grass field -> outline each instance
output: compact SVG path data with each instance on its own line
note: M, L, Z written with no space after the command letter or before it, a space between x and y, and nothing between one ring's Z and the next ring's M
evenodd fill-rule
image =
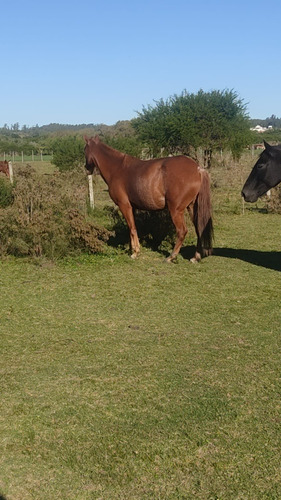
M192 233L176 264L166 264L162 254L145 248L137 261L132 261L124 250L109 248L105 255L83 256L54 263L10 258L0 262L1 304L0 308L2 409L0 419L1 452L0 494L8 500L169 499L252 500L281 498L280 444L280 421L281 245L280 216L266 213L251 206L244 210L235 185L226 192L218 186L214 194L215 214L215 254L194 266L187 260L195 237ZM97 204L102 204L107 194L102 187L97 194ZM241 174L237 171L238 187Z
M55 166L49 161L44 160L46 161L34 161L26 162L22 163L21 161L17 161L13 164L15 172L16 174L17 169L22 167L26 167L28 165L30 166L34 169L40 174L44 175L45 174L51 174L55 171Z

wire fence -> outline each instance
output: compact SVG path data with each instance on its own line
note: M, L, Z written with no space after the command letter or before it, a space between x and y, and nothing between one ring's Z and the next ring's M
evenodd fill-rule
M45 154L42 152L33 152L29 155L22 152L13 151L11 152L0 152L0 161L5 161L20 162L24 163L31 162L45 161L50 162L53 158L53 154Z

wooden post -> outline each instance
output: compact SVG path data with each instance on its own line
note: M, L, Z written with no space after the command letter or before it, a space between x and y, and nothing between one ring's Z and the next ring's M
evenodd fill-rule
M10 160L8 163L9 171L9 175L11 184L13 184L13 170L12 163Z
M24 161L24 154L22 150L22 164Z
M90 207L93 208L94 208L94 199L93 182L93 177L92 175L88 175L89 191Z

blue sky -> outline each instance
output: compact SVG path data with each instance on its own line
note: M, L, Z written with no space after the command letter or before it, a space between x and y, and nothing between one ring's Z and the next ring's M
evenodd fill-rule
M0 126L17 123L28 126L48 124L52 122L73 124L86 123L104 123L110 125L120 120L132 119L142 107L181 92L185 89L189 92L234 89L243 100L251 118L265 118L274 114L281 118L281 63L280 59L281 39L281 0L256 1L188 0L79 0L18 1L6 2L2 0L0 37L1 59L0 102Z

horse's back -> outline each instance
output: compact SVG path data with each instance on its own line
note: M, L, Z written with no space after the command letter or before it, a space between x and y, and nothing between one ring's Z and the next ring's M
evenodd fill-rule
M191 158L187 156L181 155L182 156L168 157L163 159L163 165L172 175L176 173L177 175L181 175L186 178L191 177L189 178L196 177L200 169L197 163Z
M165 170L166 199L168 204L171 203L178 205L187 206L194 200L200 190L201 180L200 168L194 160L186 156L178 156L165 159L163 166Z

